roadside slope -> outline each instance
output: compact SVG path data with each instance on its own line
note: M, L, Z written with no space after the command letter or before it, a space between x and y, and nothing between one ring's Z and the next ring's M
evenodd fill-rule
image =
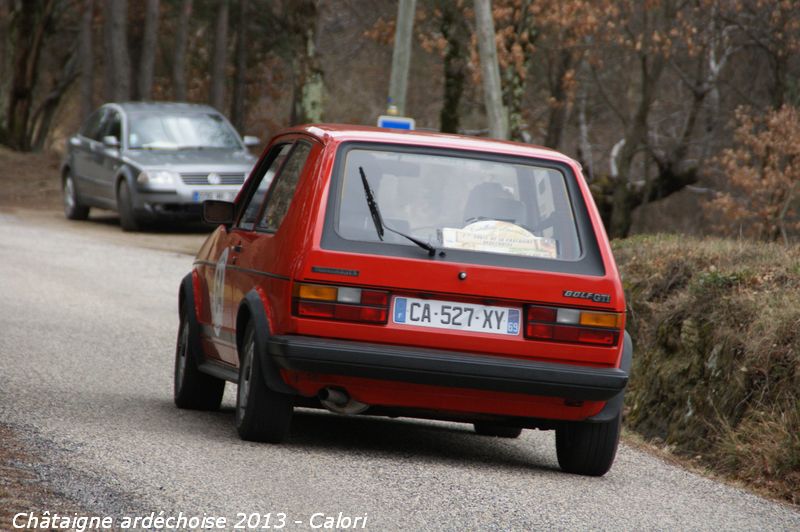
M642 236L614 242L614 252L624 279L629 308L629 329L636 342L633 373L626 400L629 408L625 425L652 441L663 441L678 454L793 503L800 504L800 248L779 245L714 239L694 239L681 236Z

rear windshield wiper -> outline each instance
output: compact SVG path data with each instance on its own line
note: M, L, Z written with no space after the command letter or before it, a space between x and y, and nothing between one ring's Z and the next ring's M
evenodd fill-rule
M433 246L416 238L393 229L387 226L383 220L378 206L374 198L374 195L366 176L362 166L359 170L368 206L376 231L380 240L383 242L384 230L387 230L405 238L422 248L426 250L431 257L435 256L436 250Z

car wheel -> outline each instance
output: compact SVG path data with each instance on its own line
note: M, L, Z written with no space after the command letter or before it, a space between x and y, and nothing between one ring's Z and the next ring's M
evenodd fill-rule
M485 436L490 436L506 438L515 438L519 437L522 431L521 427L516 427L487 422L474 423L474 429L477 434Z
M63 198L65 218L72 220L87 220L89 213L89 207L82 205L79 200L74 179L70 171L66 173L63 182Z
M272 391L267 386L262 376L261 360L256 346L254 325L250 322L247 327L242 345L242 352L240 356L240 367L236 409L236 428L242 440L276 443L284 441L288 435L293 411L293 398L289 395Z
M556 448L559 465L566 472L589 476L602 476L610 469L613 463L618 445L621 425L621 414L612 420L604 423L568 422L561 427L556 429Z
M141 223L134 210L130 189L126 181L122 180L119 185L118 192L118 210L120 218L120 225L124 231L139 231Z
M198 348L199 338L193 337L193 329L190 325L188 313L194 309L182 309L180 324L176 346L176 350L174 370L174 402L178 408L200 410L216 410L220 406L224 391L225 381L201 372L198 368L197 362L199 358Z

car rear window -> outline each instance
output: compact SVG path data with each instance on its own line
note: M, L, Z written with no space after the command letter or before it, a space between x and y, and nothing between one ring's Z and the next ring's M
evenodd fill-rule
M347 241L414 246L411 240L387 230L381 242L369 209L361 175L363 171L387 227L415 238L446 252L453 251L567 261L575 261L582 256L582 247L564 172L557 166L530 161L483 159L471 152L463 154L398 151L383 147L379 149L359 148L346 150L340 177L341 182L336 200L338 216L334 222L335 232Z

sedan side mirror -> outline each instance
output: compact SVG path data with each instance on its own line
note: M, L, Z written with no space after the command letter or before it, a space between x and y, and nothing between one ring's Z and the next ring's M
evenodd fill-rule
M103 137L102 141L105 146L109 148L115 148L113 149L119 148L120 144L119 140L116 136L108 135Z
M253 147L258 146L261 142L260 138L255 136L246 135L243 139L245 146L249 148L249 147Z
M232 224L234 222L235 210L235 204L231 202L216 200L207 200L203 202L203 220L207 223L216 225L223 224L227 226Z

